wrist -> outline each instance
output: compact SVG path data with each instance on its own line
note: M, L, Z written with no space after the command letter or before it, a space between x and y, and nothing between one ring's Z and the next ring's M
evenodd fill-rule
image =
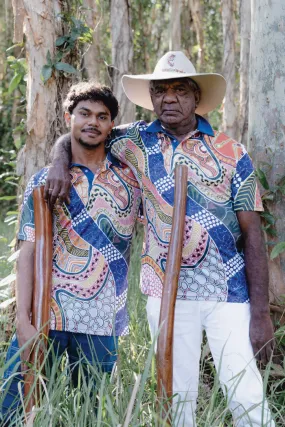
M65 163L66 162L63 162L62 156L61 158L54 158L52 162L52 166L58 168L56 167L60 167L62 169L69 170L69 162Z
M265 317L270 316L270 312L269 303L267 306L262 308L258 307L251 307L251 317L254 318L261 318Z
M20 326L25 325L29 323L29 324L31 323L30 318L30 313L24 312L18 312L16 315L16 327L18 328Z

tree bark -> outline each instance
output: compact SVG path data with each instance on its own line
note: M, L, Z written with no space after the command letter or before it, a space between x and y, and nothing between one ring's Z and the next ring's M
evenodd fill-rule
M60 3L56 0L48 0L44 2L40 2L36 0L13 0L14 20L14 43L23 42L23 35L25 35L26 43L26 51L28 66L27 93L27 136L26 143L19 155L17 163L17 171L19 175L23 175L23 185L25 185L30 176L48 163L49 154L57 134L57 86L55 76L51 77L45 85L40 78L42 68L47 62L47 53L50 52L52 58L54 57L55 49L56 33L58 26L56 15L60 12Z
M103 83L100 78L100 62L101 64L100 55L101 57L100 50L100 11L97 4L94 0L85 0L86 14L86 22L89 27L93 30L93 42L84 56L84 65L89 79L93 79L101 83Z
M203 70L205 59L204 40L203 17L203 7L200 1L201 0L189 0L189 6L193 21L196 35L198 44L199 45L198 56L197 70L201 72Z
M249 88L249 72L250 50L250 43L251 21L251 2L248 0L240 0L240 102L239 125L239 133L240 131L239 140L240 142L247 146L248 134L248 110Z
M285 9L282 0L252 0L250 72L249 111L249 131L248 148L254 158L256 165L262 167L269 164L268 173L268 179L271 187L276 185L281 177L285 177L285 105L284 101L285 85L285 46L284 42L285 22ZM269 262L271 299L278 299L281 295L285 295L285 283L284 279L285 269L285 253ZM279 241L285 241L285 223L284 219L285 205L284 196L280 196L278 200L271 204L267 201L267 206L277 219L276 226ZM271 237L267 239L272 241Z
M181 50L181 18L182 4L182 0L171 0L170 5L170 33L169 46L169 50L175 51L177 50Z
M235 0L222 0L222 10L223 32L224 49L223 66L223 74L227 82L227 88L224 102L223 115L223 131L227 133L230 136L237 139L237 116L238 112L236 98L236 32L235 9Z
M116 123L129 123L134 121L135 117L135 105L130 102L125 95L121 83L121 79L123 75L132 72L133 49L133 45L130 21L131 20L130 11L130 6L128 0L111 0L111 28L112 50L112 73L113 91L118 100L120 107L120 111Z

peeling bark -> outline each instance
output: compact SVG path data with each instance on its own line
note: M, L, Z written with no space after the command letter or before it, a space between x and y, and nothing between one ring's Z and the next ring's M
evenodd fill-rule
M224 102L223 115L223 131L233 138L237 139L238 135L237 118L238 113L236 87L236 34L235 9L235 0L222 0L222 10L223 32L224 47L223 68L223 74L227 82L227 88Z
M130 102L125 95L121 83L121 79L123 75L132 72L133 48L130 20L131 19L130 12L130 6L128 0L111 0L111 27L112 49L112 71L113 91L118 100L120 107L119 115L116 121L118 123L129 123L134 121L135 117L135 105Z
M240 142L247 146L248 134L248 110L249 88L249 71L250 49L251 16L251 4L249 0L240 0L240 69L240 102L239 125L239 133L240 131L239 140Z
M252 155L257 166L264 167L265 163L272 165L268 170L268 179L271 186L275 185L281 177L285 177L285 105L284 101L285 89L285 9L282 0L252 0L250 73L249 110L249 131L248 148ZM285 253L269 262L271 299L275 300L285 293ZM285 222L284 218L285 206L284 195L276 203L267 205L277 219L276 225L278 241L285 241ZM269 237L270 241L274 240Z
M86 22L89 27L93 30L93 41L87 52L84 56L84 65L88 75L88 79L93 79L101 83L103 83L100 78L101 61L100 60L100 11L97 4L94 0L85 0L86 14Z
M59 26L58 18L56 16L60 10L60 6L59 1L55 0L40 1L36 0L13 0L14 20L14 42L22 42L25 34L26 44L26 51L28 66L27 93L27 135L26 144L19 154L17 165L17 171L19 175L23 175L23 186L31 176L31 175L48 163L49 154L53 143L61 129L58 129L57 116L57 85L55 77L53 75L45 85L40 77L42 67L47 63L47 52L50 51L52 57L54 56L56 33Z
M181 50L181 18L182 4L182 0L171 0L170 5L170 29L169 50L177 51L175 50Z
M198 44L199 45L198 56L197 70L202 71L204 66L205 58L204 40L203 17L203 7L200 1L201 0L189 0L189 5L194 25L196 35Z

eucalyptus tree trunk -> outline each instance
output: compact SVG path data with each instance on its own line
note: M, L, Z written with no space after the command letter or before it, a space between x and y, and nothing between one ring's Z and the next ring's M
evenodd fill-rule
M93 30L93 41L84 57L84 66L87 72L88 78L95 80L101 83L105 83L100 79L100 62L101 64L100 55L100 36L101 28L100 24L102 20L100 15L100 11L96 1L92 0L85 0L84 4L86 8L86 22L89 27Z
M198 44L199 45L198 56L197 70L201 72L202 71L204 67L205 57L204 40L203 17L203 7L200 0L189 0L189 4L190 10L193 20L196 35Z
M233 138L237 138L238 136L237 116L238 116L236 85L236 32L237 34L235 16L235 0L222 0L222 12L223 34L224 49L223 64L223 74L227 82L227 88L224 102L223 115L223 131Z
M170 31L169 46L169 50L174 50L172 51L181 50L181 18L182 4L182 0L171 0L170 3Z
M248 137L248 110L249 88L249 67L250 55L251 11L251 4L250 0L240 0L240 96L239 131L239 141L247 147Z
M285 104L284 100L285 86L285 49L284 36L285 10L283 0L252 0L251 41L250 68L249 115L249 139L248 148L254 159L257 166L267 169L267 176L271 190L276 189L276 185L285 177ZM271 299L276 301L281 295L285 295L285 257L284 253L269 262ZM267 193L267 207L277 220L276 224L277 236L276 241L285 241L285 223L284 218L285 206L284 195L275 193L274 203L270 202L270 188ZM269 236L270 241L275 240ZM272 247L269 245L269 253Z
M26 52L28 65L27 94L27 119L26 126L27 134L26 143L19 155L17 163L17 172L23 176L23 186L31 176L31 175L48 163L49 155L52 146L57 136L58 123L57 112L57 85L56 78L53 76L44 84L40 77L42 68L47 62L47 53L50 52L52 58L54 57L55 49L55 43L59 26L58 18L56 18L60 12L60 0L47 0L44 2L36 0L13 0L14 20L14 43L21 43L25 35Z
M123 75L132 72L133 48L133 44L130 21L131 21L130 10L130 6L128 0L111 0L111 28L112 50L112 71L113 91L118 100L120 107L119 115L117 119L117 123L129 123L134 121L135 117L135 105L130 102L125 95L121 83L121 79Z

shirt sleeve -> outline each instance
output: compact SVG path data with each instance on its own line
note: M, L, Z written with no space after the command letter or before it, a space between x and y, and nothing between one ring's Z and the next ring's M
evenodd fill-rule
M20 218L20 223L19 228L18 239L31 242L35 242L35 233L34 214L34 210L33 189L35 188L34 181L34 175L30 180L25 191L24 196L23 203L21 207Z
M115 127L114 138L111 143L111 153L113 156L129 166L131 166L135 156L137 155L137 146L142 149L142 143L139 136L140 125L144 125L144 122L135 122L128 125L124 125L116 128Z
M235 173L232 179L231 186L231 190L233 203L235 211L263 211L262 201L258 187L254 169L251 159L246 151L244 147L243 148L241 156L237 162Z

